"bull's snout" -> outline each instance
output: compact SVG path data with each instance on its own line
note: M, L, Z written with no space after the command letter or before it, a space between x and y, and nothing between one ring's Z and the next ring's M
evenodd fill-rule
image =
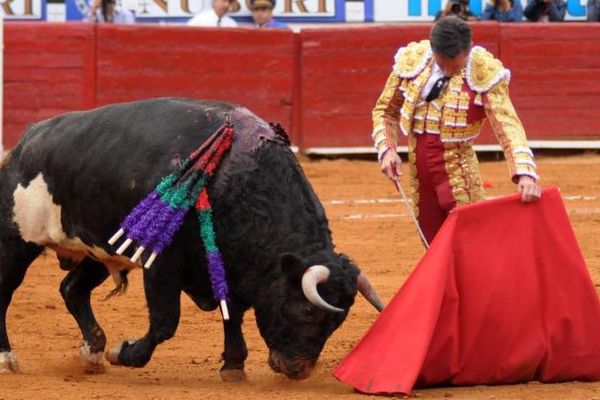
M271 350L269 354L269 360L268 358L269 365L275 372L282 373L291 379L300 380L308 378L313 370L315 363L306 359L298 359L286 360L278 351Z

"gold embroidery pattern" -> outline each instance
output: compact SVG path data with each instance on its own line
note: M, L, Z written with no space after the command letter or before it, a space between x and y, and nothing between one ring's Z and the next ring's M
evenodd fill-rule
M427 108L427 113L425 119L425 128L426 132L430 133L439 134L440 132L441 111L441 107L438 103L438 98L429 104Z
M405 47L399 49L395 57L394 71L402 78L413 78L421 72L432 56L429 40L423 40L419 42L411 42Z
M456 199L457 205L470 203L482 200L486 197L480 179L479 166L476 154L472 147L472 141L461 143L448 143L444 145L445 149L444 156L446 171L448 175L454 198Z
M415 217L419 217L419 210L418 206L419 202L419 184L417 176L416 159L415 151L416 145L416 135L409 135L408 140L408 160L409 168L410 190L410 196L413 203L412 206L415 213Z
M503 79L509 79L510 75L509 71L503 67L502 63L489 52L480 46L474 46L470 53L466 68L466 75L467 83L472 90L479 93L486 92Z
M402 93L399 89L403 82L393 71L389 76L385 86L372 112L373 124L373 132L372 136L380 159L386 148L395 148L397 143L399 118L398 111L401 107L403 101L403 97Z
M463 74L455 76L451 79L448 87L442 98L443 105L440 132L442 142L454 142L465 141L471 139L478 134L481 126L481 122L476 122L467 126L467 114L470 100L470 96L468 92L462 91L464 72Z
M427 112L428 107L425 105L420 106L422 107L417 107L414 114L413 119L413 132L419 134L424 133L425 129L425 120Z
M539 178L536 172L536 166L533 161L533 157L528 145L523 126L510 100L508 90L508 83L505 80L490 90L484 97L485 112L492 126L494 132L503 149L509 168L509 173L514 181L518 175L529 175L535 179Z
M431 65L428 65L416 78L409 81L408 82L404 91L404 101L400 113L400 128L405 135L409 135L413 130L414 115L419 101L420 94L424 85L425 85L431 73Z

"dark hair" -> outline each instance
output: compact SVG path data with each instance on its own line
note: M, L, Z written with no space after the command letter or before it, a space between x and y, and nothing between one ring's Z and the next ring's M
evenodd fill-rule
M460 18L453 16L450 16L439 19L434 25L431 30L430 37L430 41L433 52L438 53L447 58L453 58L457 56L461 53L467 51L470 47L472 39L472 34L470 26Z
M114 0L101 0L101 12L104 19L104 22L108 23L113 22L112 19L113 16L108 14L108 5L110 4L114 4L117 2Z

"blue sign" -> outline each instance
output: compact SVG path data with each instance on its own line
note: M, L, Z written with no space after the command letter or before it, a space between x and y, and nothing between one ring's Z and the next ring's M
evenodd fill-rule
M373 21L383 22L418 21L432 21L437 13L443 9L448 0L407 0L403 1L395 0L365 0L365 20L370 22ZM567 12L565 20L581 20L586 18L586 8L585 4L588 0L566 0L567 6ZM469 9L477 16L481 16L486 3L490 0L469 0ZM519 0L524 8L527 4L528 0Z
M81 21L88 13L90 9L91 3L86 0L65 0L66 8L66 19L69 21Z

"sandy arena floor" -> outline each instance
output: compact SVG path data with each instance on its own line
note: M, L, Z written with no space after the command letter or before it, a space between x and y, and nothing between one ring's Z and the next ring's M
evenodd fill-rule
M280 399L361 399L367 396L352 393L352 389L334 379L330 372L376 319L376 313L362 298L358 299L345 323L328 341L313 375L307 381L295 382L274 374L267 365L267 348L258 333L252 313L248 313L244 329L250 354L246 366L248 381L236 384L221 382L218 373L223 336L218 312L206 313L199 311L187 297L183 298L182 318L176 337L159 346L150 363L143 370L108 366L104 374L90 375L83 373L77 357L80 334L75 322L68 313L57 290L63 275L52 253L36 261L30 268L23 284L16 293L9 311L8 324L14 351L23 370L22 374L0 375L0 399L196 399L241 399L247 400ZM302 163L327 212L337 249L350 255L368 275L386 303L399 288L422 255L423 250L404 207L391 185L381 174L376 163L371 161L328 160ZM537 157L543 186L559 185L594 283L600 287L600 238L595 236L600 230L600 155L580 155L560 157ZM490 399L600 399L600 383L573 382L560 384L530 384L490 387L484 386L419 390L412 395L419 398ZM147 311L142 292L140 270L130 274L130 287L127 295L105 302L101 300L113 285L108 281L93 293L93 305L98 319L106 332L110 347L123 339L141 337L147 329ZM482 177L494 184L487 194L493 196L512 193L514 189L508 178L504 162L483 162ZM396 239L392 243L390 231Z

